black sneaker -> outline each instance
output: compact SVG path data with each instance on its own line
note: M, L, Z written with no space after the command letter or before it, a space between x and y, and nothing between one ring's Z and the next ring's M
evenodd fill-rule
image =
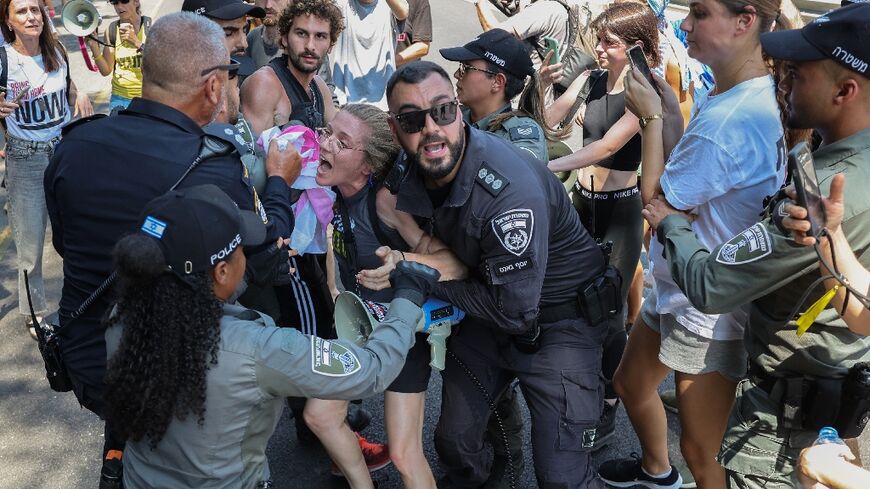
M346 421L353 432L360 432L370 425L372 417L368 411L362 407L355 407L357 408L350 407L346 416Z
M110 450L103 462L99 484L99 489L122 489L123 485L123 474L122 455L120 451L114 450Z
M641 458L634 452L631 459L617 459L604 462L599 468L598 473L602 480L610 486L618 488L629 488L637 485L653 489L679 489L682 484L682 477L676 468L672 466L669 475L662 477L652 477L643 472Z
M612 439L615 435L615 422L619 401L613 407L609 403L605 402L600 419L596 427L596 434L593 443L592 451L596 451L609 444Z

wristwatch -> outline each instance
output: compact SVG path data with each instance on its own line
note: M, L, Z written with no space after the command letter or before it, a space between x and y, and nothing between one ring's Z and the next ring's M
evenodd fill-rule
M639 124L641 128L642 129L643 129L648 125L650 121L658 119L663 121L663 115L661 114L652 114L654 115L647 116L643 116L639 118Z

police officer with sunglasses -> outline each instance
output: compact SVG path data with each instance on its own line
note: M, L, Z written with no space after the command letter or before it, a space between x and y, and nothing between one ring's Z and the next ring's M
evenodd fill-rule
M469 315L452 335L443 380L441 415L435 436L436 448L447 473L443 487L479 487L487 481L490 463L484 448L484 434L490 414L489 402L517 378L532 415L532 441L537 481L541 487L604 488L590 465L590 452L601 408L600 357L607 326L600 310L612 311L619 298L607 290L605 255L584 229L559 180L527 152L493 135L464 124L449 75L434 63L418 61L400 67L386 85L393 132L403 147L407 173L400 181L397 208L418 217L426 231L445 242L452 252L469 267L469 279L438 283L432 294L457 305ZM515 487L520 474L507 474Z

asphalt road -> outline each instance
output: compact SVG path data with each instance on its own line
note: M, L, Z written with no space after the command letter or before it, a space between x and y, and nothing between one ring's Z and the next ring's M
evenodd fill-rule
M80 408L73 395L53 393L48 387L36 346L24 329L22 316L17 312L17 295L15 253L5 213L0 213L0 334L4 341L0 342L0 488L26 488L60 489L96 487L100 464L99 458L102 444L102 425L94 414ZM329 459L321 449L298 444L294 424L286 410L267 451L277 489L347 487L341 480L329 475ZM431 0L433 9L434 43L427 59L442 63L451 74L457 66L440 59L437 48L460 45L480 33L473 6L464 0ZM87 71L77 51L76 40L61 28L64 44L72 51L73 77L98 103L98 110L105 110L108 80ZM424 437L426 453L437 476L441 474L432 440L440 403L440 375L433 374L428 394ZM616 438L611 445L594 455L594 463L640 450L624 412L620 408ZM47 294L50 302L57 304L62 280L61 261L47 241L44 264ZM372 424L364 433L369 439L385 441L382 397L365 400L363 405L375 415ZM180 8L180 0L142 0L143 12L155 18ZM524 448L526 468L517 485L522 488L535 487L528 433ZM376 474L375 480L381 488L402 487L397 471L390 467ZM678 461L678 420L669 414L672 456ZM113 9L101 0L96 4L104 15L103 26L112 20ZM6 204L6 192L0 189L0 208ZM0 159L0 169L5 172L5 163ZM528 427L528 411L524 416Z

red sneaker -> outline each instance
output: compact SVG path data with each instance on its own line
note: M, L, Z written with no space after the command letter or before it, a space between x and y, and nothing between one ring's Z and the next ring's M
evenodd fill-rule
M389 453L388 445L379 443L370 442L358 433L355 433L358 439L361 450L369 472L374 473L386 467L391 464L391 459ZM343 474L338 466L333 462L330 468L331 474L338 477L343 477Z

